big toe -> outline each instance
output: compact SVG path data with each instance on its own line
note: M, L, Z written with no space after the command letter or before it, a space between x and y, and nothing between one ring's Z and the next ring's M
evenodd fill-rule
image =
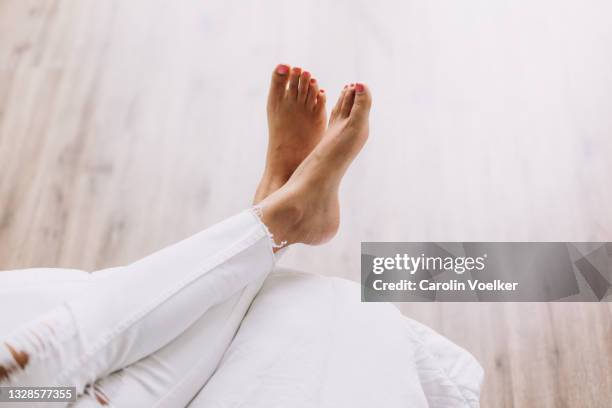
M367 119L371 106L372 100L371 93L369 89L365 84L361 83L357 83L355 86L355 92L353 105L350 114L351 117Z
M289 76L290 66L283 64L277 65L272 74L269 98L278 99L282 98L286 90L288 80Z

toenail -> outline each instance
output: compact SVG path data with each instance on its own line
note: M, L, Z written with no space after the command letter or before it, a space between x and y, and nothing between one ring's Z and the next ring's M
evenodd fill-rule
M310 81L311 85L312 84L316 83L316 79L315 78L311 78Z
M305 76L310 76L310 72L306 71L304 71L303 74Z
M344 88L345 89L349 86L347 85L345 85Z
M354 85L354 83L352 83L351 82L350 87L353 87Z
M279 65L278 64L276 71L278 74L282 75L286 74L289 70L289 67L286 65L281 65L283 64Z
M364 90L364 85L360 83L355 84L356 92L363 92Z
M295 73L299 73L301 70L301 68L299 67L295 67L291 70Z
M323 93L325 92L324 89L319 89L321 90L318 92Z

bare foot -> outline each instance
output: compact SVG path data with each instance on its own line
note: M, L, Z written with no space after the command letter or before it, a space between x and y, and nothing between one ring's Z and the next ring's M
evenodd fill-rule
M264 222L270 229L278 243L285 241L289 244L300 243L315 245L323 243L331 239L337 232L340 219L338 193L340 182L344 174L367 140L369 129L368 119L371 102L371 96L367 86L359 83L344 88L332 112L328 128L317 146L297 168L285 185L261 202L262 216Z
M265 170L255 195L254 202L256 204L286 183L294 171L320 141L326 126L325 93L308 71L304 71L298 67L291 68L281 64L276 67L272 75L271 84L268 98L267 109L269 132L269 140Z

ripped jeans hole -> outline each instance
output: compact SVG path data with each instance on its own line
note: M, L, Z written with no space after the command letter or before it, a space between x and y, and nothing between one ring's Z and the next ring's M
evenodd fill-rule
M30 360L30 355L25 351L19 350L14 347L9 343L5 342L3 344L8 354L4 356L0 362L0 381L10 380L11 375L19 369L24 370Z

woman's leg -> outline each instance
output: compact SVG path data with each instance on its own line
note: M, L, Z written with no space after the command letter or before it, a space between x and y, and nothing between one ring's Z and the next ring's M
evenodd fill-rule
M79 400L75 406L79 408L107 403L115 407L185 407L189 402L210 379L235 335L252 301L261 286L257 283L248 286L224 302L212 308L184 332L163 348L131 365L99 380Z
M122 268L111 268L97 271L92 273L81 270L56 268L34 268L30 269L5 271L0 272L0 308L2 312L0 320L0 339L28 321L33 320L44 313L59 306L65 301L75 298L86 289L96 285L102 279L106 279L114 273L120 273Z
M171 343L153 354L131 365L96 382L90 393L81 397L77 406L98 405L100 401L110 401L117 406L184 406L208 380L225 350L230 343L259 285L251 285L231 298L213 308ZM326 125L325 95L309 72L283 65L279 65L273 70L267 104L269 132L268 149L264 173L258 186L254 201L256 205L286 183L297 167L311 152L322 138ZM209 352L202 353L203 348Z
M258 224L255 232L232 228L246 220L241 215L171 248L125 268L132 273L125 273L112 285L103 285L102 289L85 298L70 302L47 316L32 328L39 328L50 322L55 342L45 340L41 347L49 346L52 352L64 347L67 353L60 359L48 352L30 355L26 351L11 347L5 357L9 364L18 359L25 360L21 377L33 383L38 379L53 380L60 385L65 380L82 388L93 379L124 366L161 347L182 332L209 308L243 288L257 281L258 273L245 274L240 256L264 242L265 251L255 250L247 258L251 263L256 255L270 256L270 249L264 227ZM338 222L337 189L342 175L365 141L370 95L362 84L344 90L332 114L330 129L315 150L300 166L283 189L262 201L264 221L276 236L290 244L294 242L319 243L331 237L336 231ZM224 282L220 295L216 285L210 285L220 276L240 282L233 286ZM114 289L120 294L115 303L107 303L115 294ZM178 277L168 278L169 273L178 267ZM227 240L216 246L215 234ZM129 290L134 290L136 294L129 292L130 299L120 298ZM174 285L171 290L162 291L164 284ZM261 264L272 263L270 258L260 259ZM172 322L172 328L163 328L163 322ZM29 329L22 329L22 337L27 337ZM201 305L199 313L191 311ZM200 302L195 302L193 297L200 297ZM148 336L159 334L154 340ZM19 343L19 335L12 337ZM226 239L239 241L233 244ZM243 251L235 249L244 245Z
M244 302L237 296L217 306L166 347L119 372L102 379L96 384L104 399L116 406L184 406L211 377L212 373L233 337L254 293L249 294L246 287L241 296L250 300ZM332 113L331 132L324 136L325 143L317 147L316 158L311 160L287 186L289 191L280 190L262 203L264 219L268 223L280 197L291 196L293 201L299 196L298 202L290 201L297 211L305 217L311 217L312 208L318 208L312 202L318 203L319 209L334 205L339 179L364 140L364 128L367 132L367 116L370 100L369 93L364 88L346 87ZM85 396L78 402L77 407L94 406L100 402L99 395ZM208 349L213 342L222 346L215 348L219 352L212 359L201 350ZM312 233L304 234L300 239L311 240L321 233L321 228L314 228ZM333 221L337 219L337 214L329 213L327 227L334 225ZM349 123L348 119L352 119L352 132L347 132L343 125ZM324 176L326 181L318 183L312 182L313 178ZM280 226L269 222L270 229L280 232ZM313 227L325 217L321 217L311 223ZM358 104L357 109L350 109L354 101ZM296 224L306 220L302 217ZM282 210L280 215L287 215Z
M0 384L76 386L79 393L89 384L101 377L137 361L163 347L183 332L208 310L244 289L248 285L262 281L274 263L270 242L265 228L252 212L246 211L212 227L202 233L126 267L122 271L86 290L78 297L69 301L16 330L3 339L0 357L0 364L9 374L0 379Z
M258 287L257 282L247 287L226 301L212 308L175 340L152 355L98 381L79 401L79 406L94 402L95 406L107 399L107 394L113 396L113 403L122 406L152 406L156 402L167 400L176 402L170 390L183 390L177 395L190 397L204 384L233 335ZM326 126L325 93L319 90L317 81L306 71L280 64L273 70L268 101L269 143L265 169L254 200L256 204L283 185L302 161L313 149L320 140ZM0 276L0 309L12 311L0 320L0 338L23 324L75 297L87 289L99 283L99 279L110 276L111 270L99 271L93 274L82 271L57 269L34 269L4 272ZM116 272L129 273L130 269L116 268ZM14 360L12 370L21 369ZM0 372L0 378L10 374ZM186 388L193 388L191 395Z
M88 286L93 275L80 270L45 268L36 268L24 270L4 271L0 272L0 308L1 312L0 325L0 339L26 322L34 319L47 311L60 305L63 301L75 297L84 288Z
M185 406L207 381L234 335L259 286L256 282L246 287L226 301L212 308L176 339L155 353L98 381L91 387L87 387L84 395L79 398L76 407L99 406L106 403L121 407L148 407L167 402L167 406ZM0 333L5 334L21 326L21 322L29 321L75 297L80 293L99 284L101 279L107 279L114 273L126 273L121 267L90 273L78 270L41 268L36 269L0 272L0 310L12 312L3 314L0 320ZM0 376L9 375L0 371Z

